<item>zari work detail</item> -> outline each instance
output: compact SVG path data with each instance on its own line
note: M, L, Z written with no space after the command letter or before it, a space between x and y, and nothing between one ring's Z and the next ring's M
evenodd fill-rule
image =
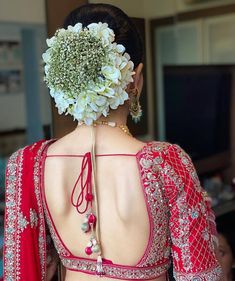
M210 208L208 198L201 187L194 168L189 157L180 147L166 143L152 142L145 145L136 155L139 168L143 191L147 207L150 225L150 234L145 253L136 266L126 266L105 262L103 263L104 271L107 277L128 280L146 280L153 279L165 274L169 267L172 256L174 267L174 274L176 281L222 281L221 269L215 257L213 240L215 233L214 215ZM43 158L49 142L40 142L20 150L11 156L7 167L6 196L4 262L4 280L11 281L24 281L28 280L41 281L46 281L46 236L45 215L50 229L51 236L64 266L69 270L75 270L94 275L96 266L94 260L86 259L73 256L63 243L57 233L43 199L41 178L43 173Z
M5 248L4 253L6 262L4 268L4 275L7 276L7 281L16 281L21 280L20 277L21 267L20 260L17 258L20 253L20 233L19 228L21 231L25 228L21 223L23 215L20 210L21 205L22 183L21 179L23 155L22 150L20 150L12 155L9 160L6 172L6 200L5 223L6 226L5 231Z
M167 263L160 265L156 265L152 267L148 267L144 268L136 267L124 266L112 264L106 264L108 265L103 264L103 269L106 277L115 278L126 280L144 280L153 279L160 276L161 275L167 270L169 266L168 263ZM62 258L61 260L63 265L67 268L73 270L85 272L89 274L95 274L96 272L96 261L91 261L79 259L80 260L76 259L77 260L66 258Z
M42 153L45 148L47 143L45 143L39 149L35 158L34 169L34 185L36 198L38 203L39 213L39 229L38 244L39 250L40 260L42 271L42 280L46 279L45 278L46 267L45 269L46 262L46 258L45 251L46 253L45 244L46 236L45 227L45 223L43 211L43 207L42 200L40 184L41 166L40 167L41 161L41 157Z

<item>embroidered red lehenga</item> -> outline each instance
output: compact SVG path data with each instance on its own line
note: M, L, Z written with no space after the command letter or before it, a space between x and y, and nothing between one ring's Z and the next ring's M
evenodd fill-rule
M167 273L172 257L174 268L175 280L180 281L217 281L222 280L222 272L215 255L214 245L216 232L213 213L210 208L206 194L201 187L196 173L190 159L186 153L176 145L157 142L149 142L136 155L141 176L143 192L146 200L150 223L150 235L148 245L142 258L136 266L124 266L104 261L104 272L107 277L125 280L151 280ZM43 161L49 142L41 141L16 152L12 155L7 166L5 226L4 261L4 280L11 281L29 281L46 280L46 262L48 251L51 247L48 243L46 227L46 218L50 229L50 233L62 263L69 270L73 270L96 275L96 269L94 260L75 257L67 251L57 235L44 205L41 180Z

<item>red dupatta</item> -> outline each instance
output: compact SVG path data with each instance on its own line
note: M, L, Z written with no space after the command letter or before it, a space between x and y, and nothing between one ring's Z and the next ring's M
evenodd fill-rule
M41 154L49 142L41 141L19 150L12 155L9 160L6 171L6 194L5 199L6 203L5 214L4 254L4 275L3 280L12 281L33 281L46 280L46 233L41 194L40 189L40 184L41 164L40 166Z

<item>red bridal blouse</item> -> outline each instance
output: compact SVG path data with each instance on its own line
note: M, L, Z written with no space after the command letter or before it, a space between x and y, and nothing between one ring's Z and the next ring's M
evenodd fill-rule
M103 263L103 269L106 277L124 280L150 280L165 275L173 259L174 276L177 281L217 281L222 280L222 272L215 255L215 249L216 231L213 213L210 208L208 197L201 187L196 173L190 158L179 146L160 142L149 142L135 155L139 168L143 192L148 212L150 225L150 234L148 244L139 262L134 266L126 266L119 264L115 264L111 261L104 258ZM4 280L11 281L46 281L46 259L50 247L49 242L51 237L63 265L69 270L74 270L89 274L96 274L96 260L74 256L68 249L58 234L47 206L42 185L43 165L50 142L41 141L14 153L9 160L6 172L6 199L5 222L4 257ZM50 238L46 230L48 225L50 232Z

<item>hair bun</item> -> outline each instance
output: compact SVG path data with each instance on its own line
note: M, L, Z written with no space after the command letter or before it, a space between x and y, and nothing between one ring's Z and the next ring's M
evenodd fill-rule
M89 126L102 115L107 116L110 108L115 109L129 98L127 92L125 91L128 84L134 80L132 79L134 65L129 56L125 51L125 46L114 43L115 35L113 30L109 28L107 23L102 22L89 24L85 29L80 22L71 27L71 25L66 29L59 29L51 39L47 39L48 48L42 57L45 63L45 80L50 90L50 95L54 98L59 114L63 113L72 115L75 120L82 121Z

